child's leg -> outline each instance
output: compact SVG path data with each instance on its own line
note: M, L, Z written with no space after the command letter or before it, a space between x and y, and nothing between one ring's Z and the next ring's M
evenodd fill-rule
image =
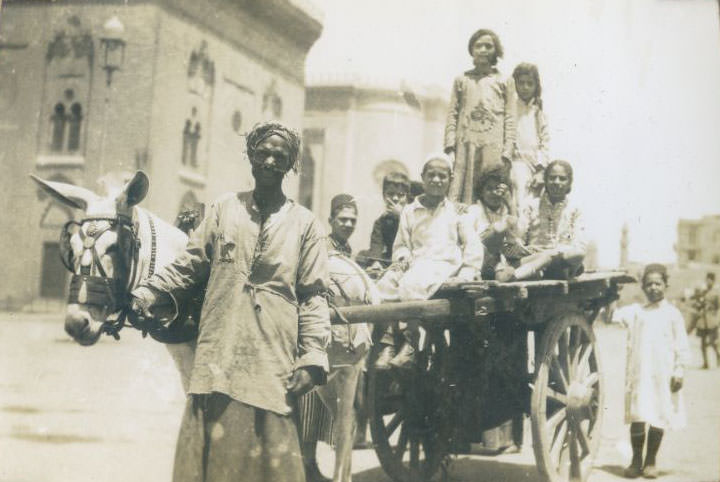
M642 472L642 458L645 441L645 423L639 422L632 422L630 428L630 435L633 457L630 466L625 469L625 476L631 478L635 478L640 476Z
M645 466L654 466L656 462L656 456L658 451L664 434L664 430L658 427L650 426L648 431L647 438L647 449L645 461Z
M703 328L700 335L701 343L701 350L703 361L703 369L708 369L709 367L707 356L708 339L708 335L707 330Z

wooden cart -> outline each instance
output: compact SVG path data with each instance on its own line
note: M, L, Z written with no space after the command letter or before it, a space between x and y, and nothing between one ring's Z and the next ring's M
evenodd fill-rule
M383 469L394 481L403 482L430 480L444 473L451 454L469 453L479 447L490 453L498 447L493 441L493 434L507 433L509 424L530 412L533 446L539 472L549 481L586 480L599 446L603 413L603 382L592 324L601 309L616 300L621 284L636 281L625 272L589 272L571 281L550 280L504 283L491 281L445 284L432 300L345 307L338 309L347 322L385 325L401 320L417 320L424 330L415 367L409 370L378 371L373 368L378 344L370 355L368 378L368 402L373 443ZM332 323L342 322L336 313Z

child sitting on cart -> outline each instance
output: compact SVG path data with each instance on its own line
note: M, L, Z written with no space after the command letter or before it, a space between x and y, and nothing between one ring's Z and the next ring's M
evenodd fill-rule
M502 168L484 173L480 178L476 187L477 202L467 208L467 216L476 237L482 242L484 249L484 256L480 279L489 280L507 281L513 272L510 264L517 265L521 258L531 253L523 247L517 233L517 214L513 199L512 184L510 176L506 169Z
M573 180L573 169L567 161L556 160L549 163L544 173L545 190L540 198L530 200L521 210L518 227L523 242L530 255L522 258L520 264L508 278L508 280L520 280L541 277L552 279L569 279L579 275L584 271L583 263L587 247L585 236L585 228L581 211L574 204L569 196Z
M482 266L483 251L477 237L473 235L467 219L447 197L452 175L452 163L445 154L437 154L429 157L423 167L422 174L424 192L402 210L392 255L393 263L378 282L377 286L384 301L424 300L430 298L446 280L455 276L470 282ZM410 322L402 329L405 342L400 351L396 353L392 328L388 328L380 341L384 346L376 363L377 369L404 368L412 366L421 333L416 322Z

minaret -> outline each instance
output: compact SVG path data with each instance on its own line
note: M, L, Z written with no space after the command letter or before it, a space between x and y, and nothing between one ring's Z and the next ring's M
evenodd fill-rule
M627 223L624 223L622 229L621 233L620 248L620 268L627 269L628 265L628 256L629 234L629 229Z

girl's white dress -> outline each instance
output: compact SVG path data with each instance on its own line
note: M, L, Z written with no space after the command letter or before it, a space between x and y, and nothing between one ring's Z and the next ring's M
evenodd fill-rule
M661 429L677 429L685 426L686 420L682 390L672 393L670 389L671 376L682 377L684 368L689 362L689 346L682 315L676 307L665 299L657 303L634 304L616 310L613 316L613 321L623 323L628 329L625 392L625 423L644 422Z

